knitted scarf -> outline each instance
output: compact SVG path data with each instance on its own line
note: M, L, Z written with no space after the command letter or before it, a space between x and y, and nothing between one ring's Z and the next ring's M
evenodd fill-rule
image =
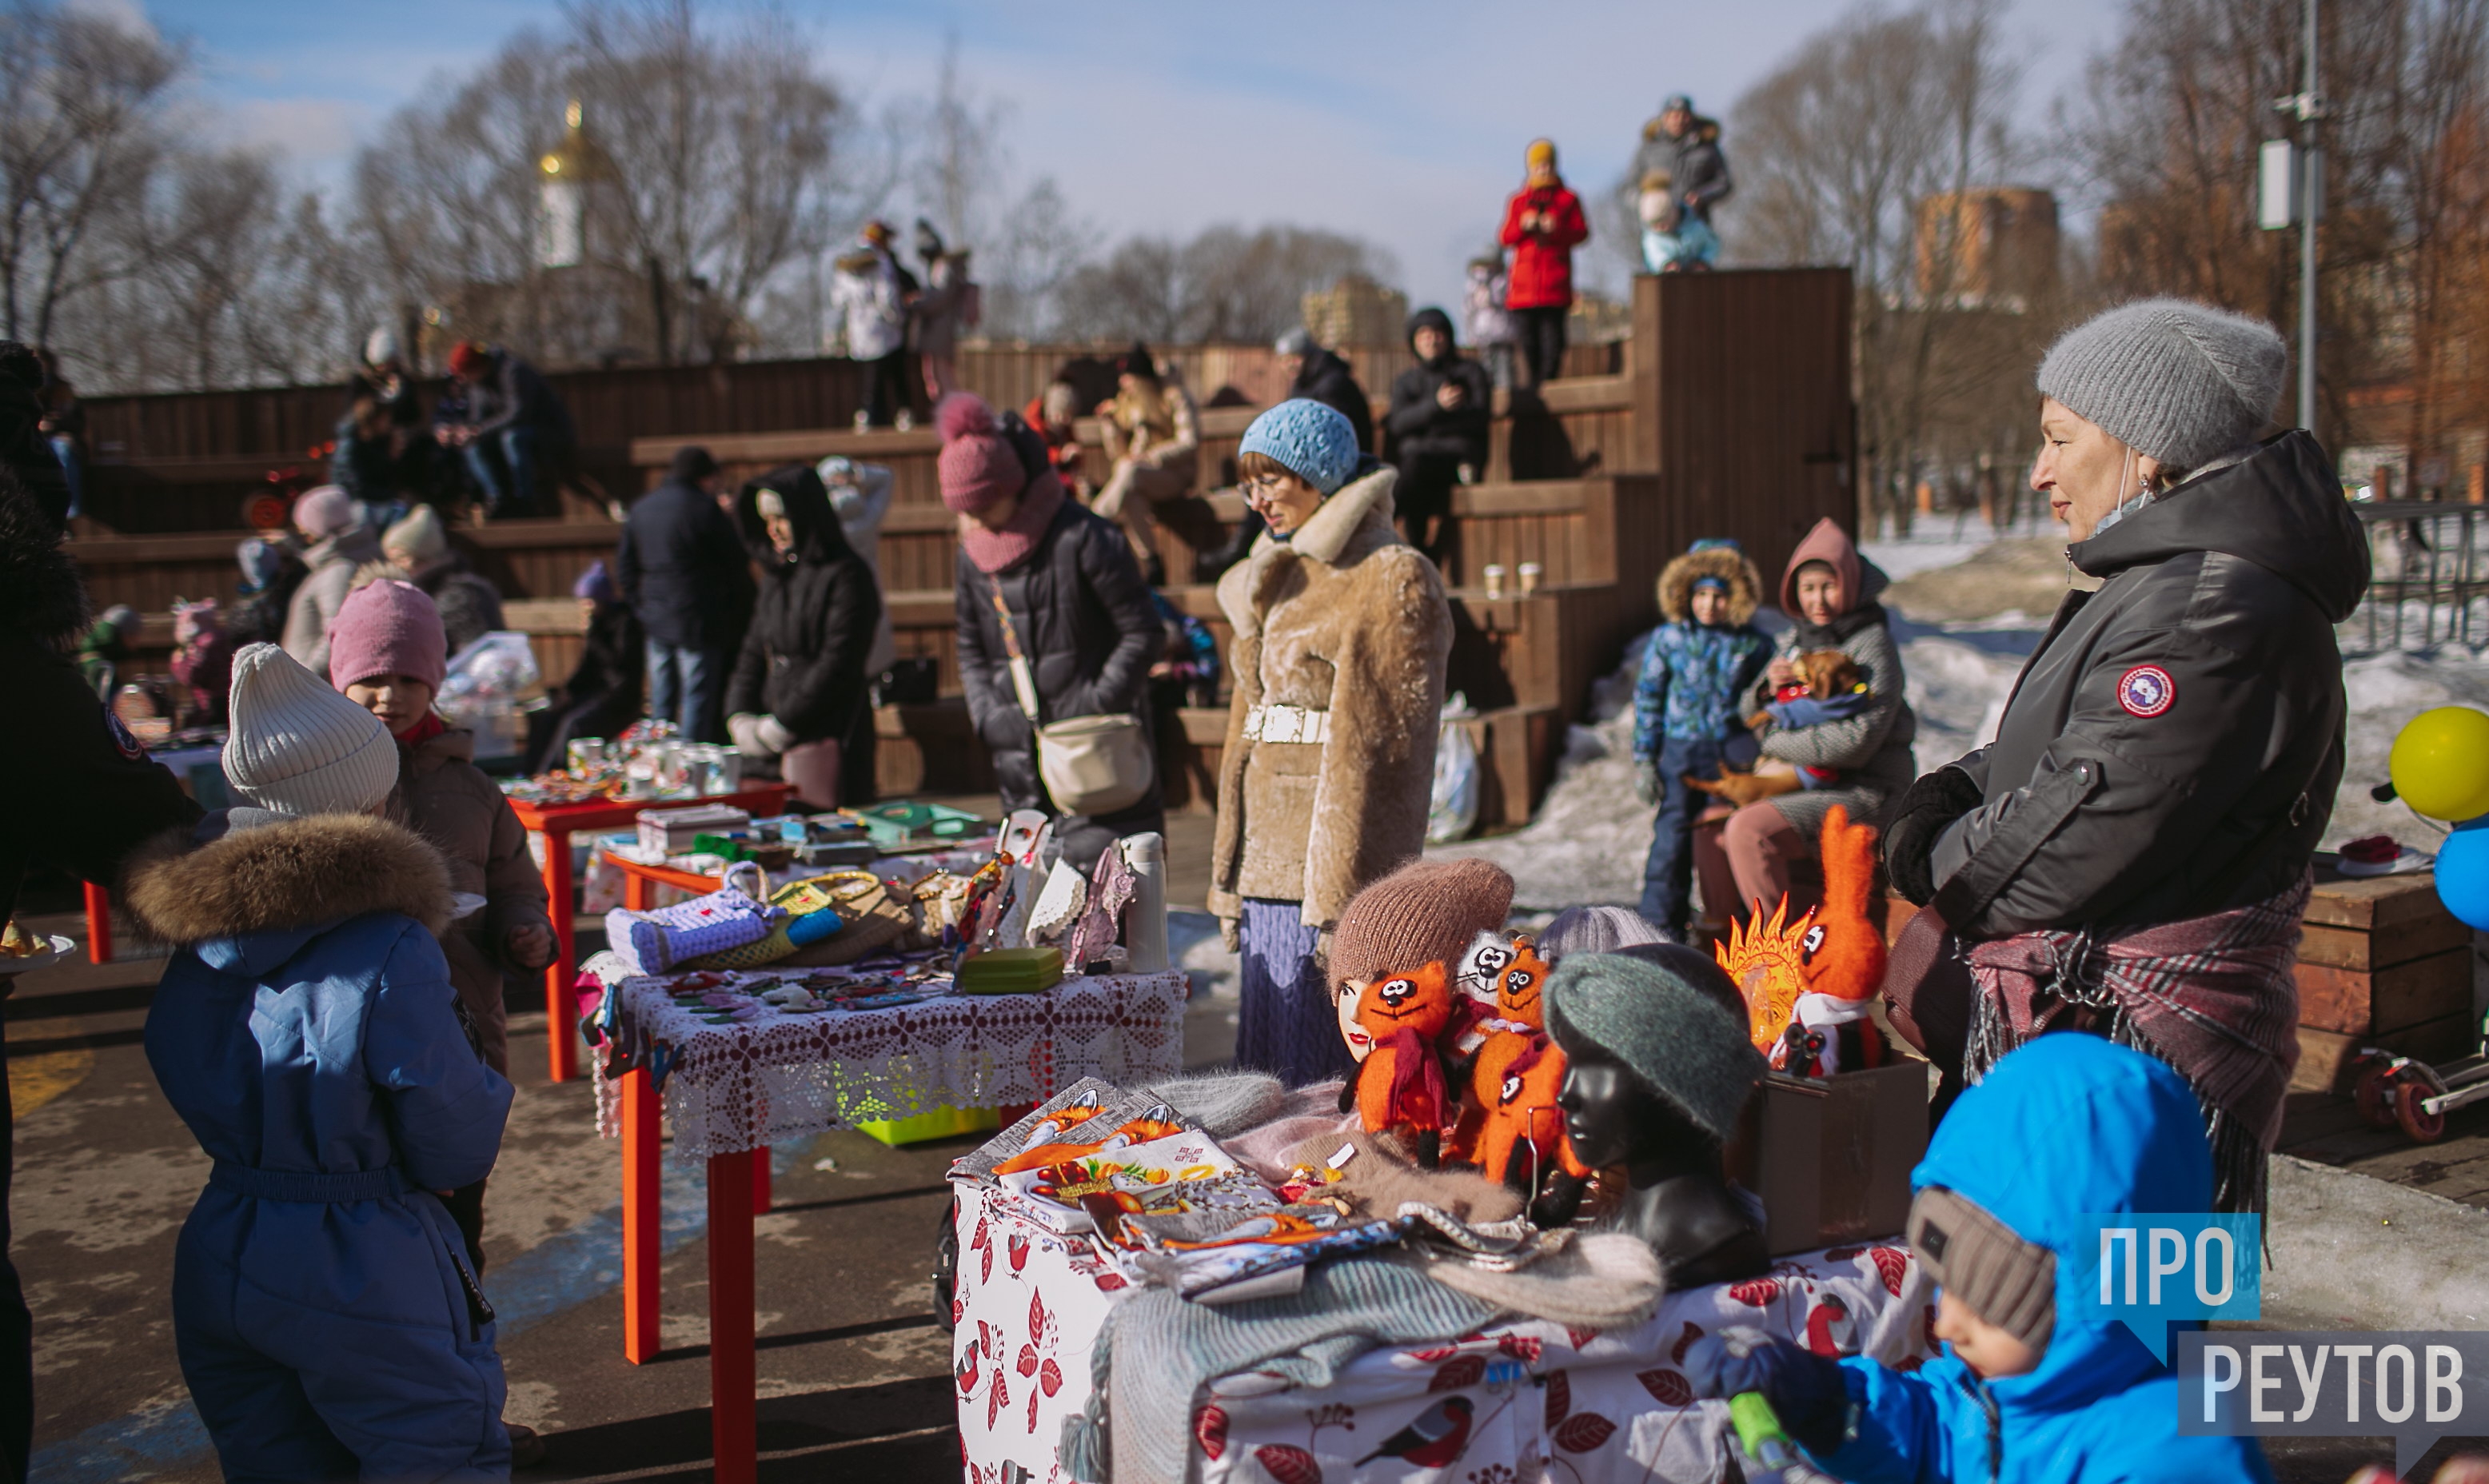
M959 522L961 547L975 566L984 574L996 574L1026 558L1033 552L1065 502L1066 491L1059 478L1049 470L1033 477L1022 492L1020 502L1013 517L1000 528L992 530L970 519Z
M1388 1104L1394 1117L1421 1129L1447 1127L1449 1107L1441 1061L1431 1041L1412 1029L1403 1028L1376 1042L1376 1051L1388 1047L1394 1052Z
M2098 934L2089 929L2048 929L1970 945L1968 957L1977 988L1964 1075L1976 1083L2005 1053L2045 1031L2078 1023L2165 1061L2189 1080L2204 1109L2214 1156L2217 1211L2264 1213L2266 1157L2277 1138L2289 1078L2298 1056L2295 956L2313 873L2269 899L2203 917Z

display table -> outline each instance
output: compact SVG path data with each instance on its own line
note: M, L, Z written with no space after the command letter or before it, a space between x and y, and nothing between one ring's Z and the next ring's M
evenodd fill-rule
M660 1346L660 1099L646 1064L662 1057L664 1116L672 1123L675 1159L706 1161L713 1441L718 1484L750 1484L756 1472L753 1223L757 1172L768 1147L879 1119L896 1119L938 1107L1036 1102L1086 1075L1137 1085L1179 1072L1187 981L1183 972L1074 978L1041 995L944 996L883 1010L764 1014L748 1022L713 1024L678 1005L664 992L668 977L632 978L615 986L615 1046L633 1048L632 1066L610 1079L607 1057L594 1058L600 1132L623 1141L623 1272L626 1357L638 1364L654 1358Z
M1931 1355L1932 1287L1903 1248L1878 1245L1832 1249L1776 1261L1768 1277L1669 1294L1653 1319L1633 1329L1602 1334L1537 1320L1512 1321L1442 1345L1380 1347L1348 1364L1328 1387L1295 1388L1251 1371L1217 1381L1192 1419L1192 1448L1203 1484L1261 1484L1264 1479L1393 1482L1434 1467L1430 1479L1502 1481L1562 1478L1568 1484L1713 1484L1735 1444L1724 1402L1694 1402L1678 1364L1684 1347L1702 1334L1740 1324L1800 1341L1822 1354L1871 1354L1906 1368ZM1108 1311L1130 1285L1081 1240L1064 1238L1019 1216L990 1188L960 1184L958 1225L960 1254L953 1351L959 1431L970 1480L1054 1479L1062 1422L1083 1411L1091 1394L1091 1351ZM1404 1427L1445 1403L1467 1412L1465 1439L1447 1459L1399 1457L1378 1450Z
M543 805L511 799L510 804L524 829L545 837L543 871L555 939L555 958L546 971L550 1077L558 1083L577 1074L578 1045L574 993L577 963L570 843L572 834L630 828L643 811L729 804L760 817L781 813L792 787L782 783L759 785L729 794L669 800L600 800L574 804Z

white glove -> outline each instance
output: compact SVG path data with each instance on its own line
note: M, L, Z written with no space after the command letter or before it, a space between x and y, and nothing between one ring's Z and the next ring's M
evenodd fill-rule
M738 713L728 718L729 729L734 745L739 752L747 755L759 756L765 751L759 739L758 730L761 715L753 713Z
M773 715L762 714L757 720L755 735L761 748L773 755L783 755L798 742L798 737Z

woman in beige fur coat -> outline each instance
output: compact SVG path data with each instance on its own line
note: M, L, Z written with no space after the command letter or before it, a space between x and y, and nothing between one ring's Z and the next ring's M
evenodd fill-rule
M1421 851L1451 634L1450 614L1436 567L1395 532L1391 493L1396 471L1361 454L1346 418L1322 404L1297 398L1258 416L1239 447L1241 488L1271 529L1218 584L1219 604L1233 626L1231 716L1221 761L1210 906L1242 953L1242 999L1236 1061L1300 1085L1350 1070L1320 957L1321 938L1360 888Z

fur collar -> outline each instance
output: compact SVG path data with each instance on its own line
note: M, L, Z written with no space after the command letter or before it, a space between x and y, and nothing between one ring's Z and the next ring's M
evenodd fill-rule
M1220 603L1235 628L1259 630L1258 618L1251 616L1272 587L1268 578L1274 569L1304 558L1336 568L1351 566L1377 549L1403 544L1393 525L1396 469L1386 465L1351 481L1329 497L1289 541L1281 542L1266 531L1256 542L1247 560L1230 569L1216 586Z
M0 633L24 634L45 643L60 643L85 632L91 620L86 593L73 560L63 548L63 529L53 523L14 473L0 467Z
M183 946L263 931L301 928L374 912L403 912L437 933L451 917L449 873L438 851L408 829L369 815L323 814L224 835L203 845L187 827L159 837L136 852L125 874L127 904L142 929L158 940Z

